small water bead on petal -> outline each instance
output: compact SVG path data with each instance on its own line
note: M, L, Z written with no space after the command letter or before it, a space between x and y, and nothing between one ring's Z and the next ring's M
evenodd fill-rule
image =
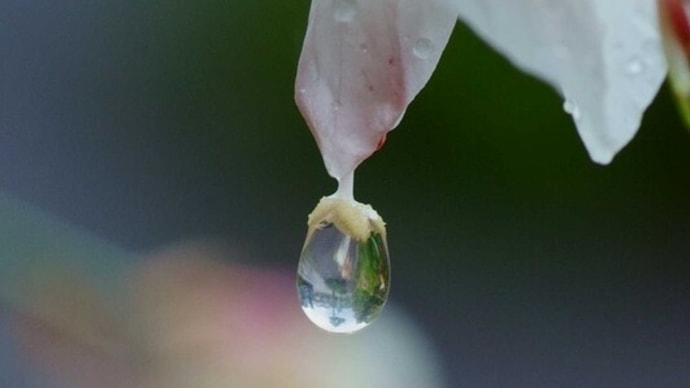
M631 76L635 76L639 75L644 72L645 67L643 62L638 58L635 57L630 60L626 65L625 69L627 74Z
M573 120L577 121L579 120L581 115L579 107L575 103L571 101L566 99L563 104L563 108L565 112L569 114L573 119Z
M355 18L358 12L358 5L356 0L335 0L334 7L334 12L333 16L337 22L344 22L342 23L352 22Z
M419 38L415 43L413 48L413 52L415 56L421 59L426 59L430 57L434 50L433 43L429 39L425 38Z
M342 232L331 223L313 232L306 242L299 261L297 282L299 299L303 310L309 319L320 328L333 333L352 333L366 327L379 313L387 299L390 282L390 267L387 246L384 236L374 233L364 242L360 242Z

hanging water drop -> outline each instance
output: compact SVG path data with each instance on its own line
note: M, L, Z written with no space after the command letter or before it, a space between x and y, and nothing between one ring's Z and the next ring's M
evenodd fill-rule
M369 325L379 313L387 300L390 284L390 265L384 225L377 213L369 206L348 200L324 198L310 216L308 236L301 254L298 266L297 283L298 295L302 308L309 319L320 328L333 333L352 333Z

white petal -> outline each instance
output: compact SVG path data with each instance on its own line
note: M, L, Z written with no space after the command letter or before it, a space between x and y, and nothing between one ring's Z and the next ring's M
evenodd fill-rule
M429 79L449 38L457 18L457 8L452 0L312 0L309 23L299 64L295 90L297 103L317 141L329 173L338 179L353 171L358 164L374 152L385 134L396 126L408 105Z
M464 0L459 2L461 18L479 34L510 59L516 66L549 82L567 98L564 106L573 116L579 133L593 161L604 164L609 163L618 151L630 141L639 127L644 111L654 98L665 76L666 66L663 55L656 13L656 0Z

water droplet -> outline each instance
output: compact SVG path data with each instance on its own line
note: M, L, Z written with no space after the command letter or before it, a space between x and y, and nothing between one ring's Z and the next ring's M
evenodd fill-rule
M626 65L625 69L627 74L632 76L641 74L644 70L644 65L642 61L636 58L632 58Z
M358 10L357 0L335 0L334 7L334 17L336 21L341 22L350 22L354 20L357 14Z
M429 39L425 38L419 38L415 43L413 50L414 55L421 59L426 59L430 57L434 50L434 45Z
M335 333L351 333L366 327L379 313L386 301L390 284L390 265L386 240L381 234L373 233L365 242L359 242L342 232L332 224L328 224L314 231L304 247L299 261L297 281L298 296L303 310L311 321L324 330Z
M572 116L572 118L576 121L580 119L581 115L579 107L573 102L571 101L566 99L564 102L563 107L564 111Z

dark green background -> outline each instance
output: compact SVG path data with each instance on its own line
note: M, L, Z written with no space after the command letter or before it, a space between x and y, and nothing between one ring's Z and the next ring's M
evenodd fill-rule
M435 74L381 151L360 167L356 180L356 197L375 206L388 222L393 278L392 299L427 330L441 354L450 387L682 387L690 385L690 181L690 143L665 86L650 109L636 138L605 168L590 161L558 96L548 86L518 71L459 24ZM241 247L259 264L295 268L305 231L306 216L320 197L335 191L335 182L327 176L314 142L293 103L293 81L308 9L308 1L37 1L11 0L0 3L0 187L126 248L143 251L188 238L215 236Z

